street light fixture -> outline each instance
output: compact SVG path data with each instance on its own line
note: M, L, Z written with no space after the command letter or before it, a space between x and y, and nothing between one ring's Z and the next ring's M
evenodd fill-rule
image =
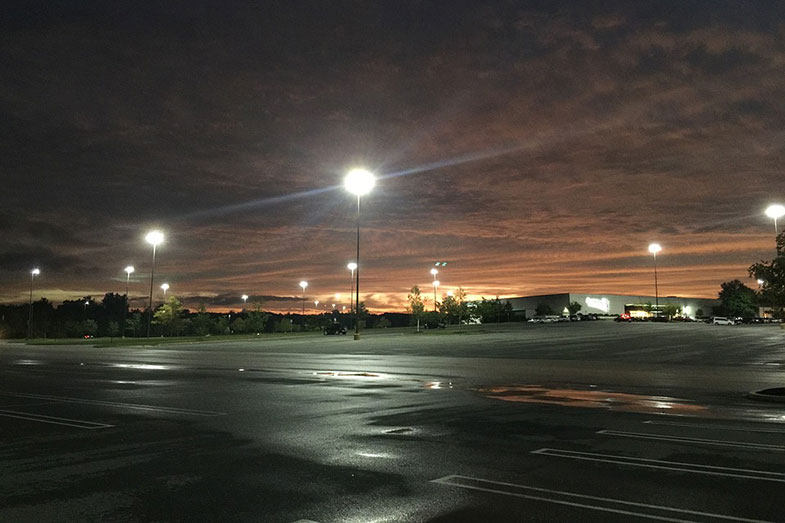
M354 299L356 312L355 317L355 329L354 340L360 340L359 325L359 274L360 252L360 208L361 196L368 194L373 188L375 184L375 178L372 173L364 169L353 169L347 173L344 182L345 188L351 193L357 196L357 221L356 244L356 257L355 262L358 266L355 271L355 295Z
M770 205L766 210L765 213L768 217L774 219L775 233L775 243L777 240L777 236L779 235L778 228L777 220L783 216L785 216L785 206L779 204ZM779 246L777 243L777 256L781 255L780 254Z
M304 316L305 293L305 289L309 286L307 281L300 281L299 285L302 289L303 293L302 300L302 315Z
M164 283L161 285L161 289L163 290L164 301L165 301L166 295L167 292L170 287L168 283Z
M154 279L156 252L156 247L164 241L164 235L161 231L155 230L150 232L145 236L145 240L153 246L152 255L152 265L150 287L148 313L147 332L147 336L149 339L150 335L152 313L152 303Z
M352 302L353 298L352 297L354 293L354 273L358 266L356 262L351 262L347 264L347 268L350 270L351 274L351 279L350 302L350 310L352 310Z
M31 282L29 300L29 307L28 330L27 339L30 339L32 335L33 315L32 295L33 291L33 283L36 276L40 275L40 271L37 267L31 270Z
M242 298L244 305L244 309L247 302L247 299L250 297L246 294L244 294L241 296L241 300Z
M655 289L655 312L656 316L659 316L658 297L658 289L657 266L656 262L657 258L657 253L661 251L662 247L657 243L651 243L648 248L649 252L653 255L654 265Z

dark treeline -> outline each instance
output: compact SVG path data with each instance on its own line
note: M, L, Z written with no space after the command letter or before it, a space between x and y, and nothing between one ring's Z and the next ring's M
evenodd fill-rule
M171 297L168 302L155 309L151 329L151 336L195 336L305 331L316 331L336 321L350 330L354 325L353 315L332 311L318 315L282 314L263 311L258 305L252 310L224 313L207 312L203 306L197 311L191 311L182 307L176 297ZM147 310L130 309L125 295L108 293L100 301L88 296L78 300L68 300L57 306L43 298L33 303L32 338L64 338L101 337L144 337L147 333ZM19 305L0 305L0 338L11 339L25 338L28 334L29 304ZM396 313L370 314L361 304L361 328L380 328L406 326L410 324L411 318L409 314Z

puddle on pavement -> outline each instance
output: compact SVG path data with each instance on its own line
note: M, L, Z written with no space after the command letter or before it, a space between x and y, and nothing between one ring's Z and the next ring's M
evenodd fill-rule
M359 372L337 371L320 371L318 372L313 372L313 375L320 376L340 378L384 378L386 375L381 374L366 372Z
M619 392L607 392L599 390L586 390L562 388L549 388L537 385L524 385L520 386L506 386L475 390L481 394L492 399L513 402L547 404L572 407L591 408L599 408L618 411L648 413L664 413L680 415L696 415L705 414L709 410L707 406L695 404L689 400L660 396L639 395Z

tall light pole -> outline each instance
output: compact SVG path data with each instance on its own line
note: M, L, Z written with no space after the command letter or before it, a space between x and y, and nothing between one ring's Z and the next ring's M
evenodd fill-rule
M352 310L352 297L354 293L354 273L357 268L357 263L353 262L351 262L347 264L347 268L350 270L351 274L351 278L350 303L350 310Z
M777 243L778 229L777 220L783 216L785 216L785 206L779 204L775 204L770 206L765 210L766 215L774 220L775 232L775 241ZM776 243L776 251L778 257L780 254L779 244Z
M360 340L359 325L360 320L359 307L359 275L360 253L360 224L361 196L368 194L373 188L375 184L375 178L372 173L364 169L354 169L348 172L344 180L345 188L351 193L357 196L357 220L356 243L356 257L355 262L357 265L355 272L355 329L354 340Z
M154 277L156 253L156 247L164 241L164 234L159 231L155 230L150 232L145 236L145 240L153 246L152 255L152 264L149 299L147 330L147 336L149 339L150 335L152 314L152 303L153 293Z
M243 294L241 297L241 298L243 301L243 309L244 307L244 310L247 303L247 299L250 297L246 294Z
M656 262L657 258L657 253L662 250L661 246L657 243L651 243L648 248L649 252L653 255L654 265L655 292L655 311L657 316L659 316L658 297L658 289L657 266Z
M305 296L305 291L308 286L308 282L303 280L304 281L300 281L299 285L302 289L303 293L302 298L302 306L303 324L304 322L304 316Z
M34 268L31 272L31 282L29 300L29 307L28 330L27 339L30 339L32 335L33 309L32 301L33 285L34 280L36 276L40 274L40 270L38 268Z
M123 312L122 323L122 336L124 339L126 330L125 328L127 312L129 308L129 292L130 276L135 270L133 266L129 265L124 270L127 274L126 290L125 297L125 304Z
M439 271L435 268L433 268L429 271L433 278L434 294L434 310L436 313L436 296L437 278L436 280Z

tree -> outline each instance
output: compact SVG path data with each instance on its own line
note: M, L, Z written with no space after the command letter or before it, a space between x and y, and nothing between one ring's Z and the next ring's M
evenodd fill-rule
M110 338L116 337L119 335L120 331L120 327L118 322L114 321L110 321L108 324L107 333L109 334Z
M205 336L209 334L212 321L208 313L204 304L200 304L198 311L192 322L193 333L198 336Z
M578 302L574 301L569 303L568 307L567 307L570 314L570 315L574 315L578 313L582 308L582 305Z
M457 292L453 295L445 295L439 306L439 310L446 318L448 323L452 323L454 322L460 324L462 318L468 318L468 304L466 301L466 293L463 288L459 288Z
M749 275L753 278L763 281L758 295L760 304L773 308L777 317L781 318L785 318L785 230L777 236L777 257L770 261L761 261L750 266L749 269Z
M261 311L261 304L256 304L255 309L249 313L246 322L246 328L248 332L255 333L260 333L264 331L269 315Z
M512 313L512 306L509 301L502 302L497 296L494 300L486 300L483 296L480 302L477 303L475 309L475 313L480 319L481 323L496 323L510 320Z
M719 298L721 301L724 314L734 317L754 317L756 314L756 310L758 298L755 291L744 284L739 280L732 280L721 284L721 289L719 293Z
M554 314L553 310L549 304L545 303L539 303L535 309L535 314L539 316L545 316Z
M375 328L388 328L392 325L389 319L385 317L381 317L375 324Z
M661 307L661 311L665 317L669 319L677 316L681 309L678 305L668 303Z
M171 336L176 336L180 334L184 326L182 314L183 310L182 304L175 296L171 296L168 301L157 310L154 315L154 323L161 325L164 331Z
M419 287L416 285L412 287L410 292L407 296L409 303L407 310L412 316L413 322L416 322L418 333L420 329L420 323L424 313L424 305Z

